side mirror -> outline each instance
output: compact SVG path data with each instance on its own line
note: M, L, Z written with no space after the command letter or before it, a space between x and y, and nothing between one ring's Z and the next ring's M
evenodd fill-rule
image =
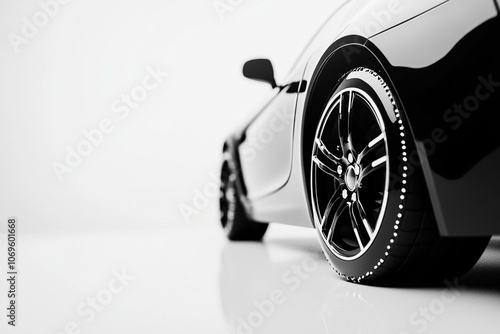
M275 80L273 67L271 61L268 59L255 59L248 61L244 64L243 69L243 75L247 78L255 80L267 82L271 85L273 89L278 87Z

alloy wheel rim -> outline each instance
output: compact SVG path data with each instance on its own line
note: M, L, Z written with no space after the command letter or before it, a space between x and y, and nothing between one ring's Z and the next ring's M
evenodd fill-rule
M336 93L327 104L316 132L311 160L311 191L315 224L320 236L331 251L338 257L345 260L353 260L363 255L373 242L379 230L387 202L389 173L387 136L381 114L375 102L366 92L356 88L347 88Z

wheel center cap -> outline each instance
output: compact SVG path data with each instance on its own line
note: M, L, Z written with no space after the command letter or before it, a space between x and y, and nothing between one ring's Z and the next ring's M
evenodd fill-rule
M351 191L355 190L356 186L357 177L355 172L355 168L353 166L349 166L346 171L345 176L345 183L349 191Z

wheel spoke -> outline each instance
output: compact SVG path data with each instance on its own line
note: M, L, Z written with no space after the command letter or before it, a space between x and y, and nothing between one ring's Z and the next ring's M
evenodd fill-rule
M387 156L383 156L379 158L372 162L362 169L360 177L360 181L361 181L366 177L375 171L376 171L384 167L387 162Z
M363 241L362 241L358 231L357 228L353 228L353 231L355 235L356 239L361 251L363 250L365 246L364 247Z
M341 187L338 187L334 193L330 198L322 217L318 217L320 218L319 226L322 230L323 229L326 222L327 222L329 213L337 202L337 201L341 199Z
M328 158L333 162L338 165L341 161L341 159L334 154L330 152L326 146L321 139L317 138L316 138L315 142L319 150Z
M356 237L356 239L361 250L368 244L371 238L372 232L370 227L370 232L366 230L368 226L369 229L368 221L367 223L366 219L361 218L361 214L359 208L357 204L353 203L354 204L349 205L349 213L352 225L353 230Z
M343 154L346 155L348 150L351 149L350 141L351 139L351 132L350 115L352 104L352 92L350 91L341 96L340 105L338 125L338 130L340 143L342 147Z
M371 153L377 150L381 147L383 146L384 141L384 137L383 133L382 133L369 142L367 146L362 150L358 157L358 161L362 161L364 157L368 156Z
M329 226L329 231L327 236L327 240L330 242L334 233L339 219L344 210L347 208L347 202L344 198L340 197L335 201L330 210L326 210L324 218L326 223L329 219L333 214L333 216L331 220L331 224Z
M316 138L315 142L318 149L322 154L314 154L312 159L315 164L324 172L334 177L339 180L340 176L343 171L343 164L340 158L338 157L329 150L320 138Z
M341 167L341 165L329 159L326 163L321 161L319 157L317 155L313 155L312 160L315 165L322 171L327 174L333 177L340 182L341 178L341 173L339 173L339 168L337 167ZM340 171L342 171L341 168Z
M345 205L346 201L345 200L342 196L342 187L338 187L334 194L330 198L330 200L329 200L322 218L321 217L320 226L324 231L327 227L326 226L332 215L333 214L335 215L340 208ZM333 226L333 222L332 220L332 224Z
M369 223L367 214L366 213L360 201L356 202L353 209L353 213L356 220L360 229L363 228L363 230L368 236L371 239L373 236L374 231L373 230Z

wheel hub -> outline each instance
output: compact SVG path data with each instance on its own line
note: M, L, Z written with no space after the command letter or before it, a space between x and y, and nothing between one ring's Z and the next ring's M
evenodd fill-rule
M357 181L357 176L355 171L355 167L352 165L350 165L347 169L344 178L346 186L349 191L353 191L356 189Z

